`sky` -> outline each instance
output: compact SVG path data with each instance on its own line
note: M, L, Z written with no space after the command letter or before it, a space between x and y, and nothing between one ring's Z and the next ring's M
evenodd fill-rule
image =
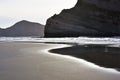
M33 22L37 22L45 25L46 24L46 20L50 17L55 14L58 14L62 11L60 10L72 8L77 2L77 0L0 0L0 28L6 28L11 26L17 22L23 20L27 20Z

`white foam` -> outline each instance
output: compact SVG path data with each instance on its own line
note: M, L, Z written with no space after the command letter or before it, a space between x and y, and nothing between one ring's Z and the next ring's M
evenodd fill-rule
M67 43L76 43L81 45L82 44L109 44L120 45L120 38L95 38L81 37L74 37L66 38L68 37L64 38L39 38L25 37L0 37L0 41L4 41L11 42L19 41L23 42L21 41L32 42L52 42Z

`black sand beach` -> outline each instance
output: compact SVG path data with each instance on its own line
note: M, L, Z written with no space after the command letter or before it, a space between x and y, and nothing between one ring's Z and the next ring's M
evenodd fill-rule
M56 54L52 53L49 53L48 50L58 48L67 47L70 45L60 44L54 44L36 43L29 43L21 42L23 43L9 42L0 42L0 80L119 80L120 78L120 72L117 71L113 69L100 67L92 63L90 63L82 59L69 56Z

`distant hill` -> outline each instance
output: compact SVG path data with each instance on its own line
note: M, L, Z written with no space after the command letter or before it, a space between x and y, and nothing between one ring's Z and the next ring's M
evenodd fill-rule
M2 29L0 27L0 35L2 35Z
M38 23L31 22L23 20L24 21L21 21L6 29L0 29L0 36L3 37L43 37L44 35L44 25L42 25Z

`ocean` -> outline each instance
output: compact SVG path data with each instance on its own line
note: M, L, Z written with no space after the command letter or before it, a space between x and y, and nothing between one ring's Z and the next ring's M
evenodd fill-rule
M96 37L71 37L57 38L41 38L27 37L0 37L0 41L3 42L41 42L39 43L44 42L48 42L55 43L53 42L58 43L75 43L80 45L87 44L105 44L108 45L106 44L111 45L115 45L112 47L119 47L120 45L120 37L109 37L111 38L107 37L102 38Z

